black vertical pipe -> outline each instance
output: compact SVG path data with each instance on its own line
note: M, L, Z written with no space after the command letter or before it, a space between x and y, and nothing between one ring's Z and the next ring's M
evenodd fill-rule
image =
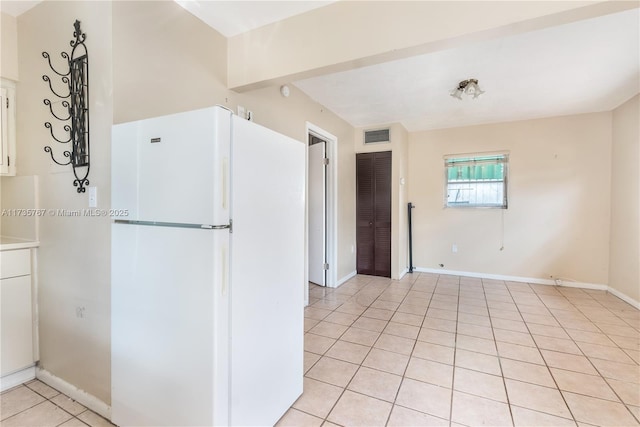
M413 206L409 201L408 206L408 216L409 250L409 268L407 272L412 273L414 269L413 264L412 237L412 209L416 206Z

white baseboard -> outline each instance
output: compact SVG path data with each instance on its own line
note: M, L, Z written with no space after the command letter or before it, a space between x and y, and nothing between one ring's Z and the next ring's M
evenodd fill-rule
M633 299L625 294L610 286L603 284L597 284L584 282L570 281L564 279L560 279L560 285L551 279L531 278L516 276L497 275L473 272L456 271L430 268L414 268L414 271L421 272L438 274L453 275L468 277L473 277L499 280L528 283L567 287L607 291L636 308L640 310L640 302Z
M96 397L80 389L64 380L41 368L37 368L36 372L36 376L39 380L65 394L84 406L96 413L107 419L111 419L111 407Z
M343 278L339 279L335 286L336 288L357 275L357 271L353 271L345 276Z
M414 271L438 274L453 275L467 277L472 277L508 281L558 286L553 279L533 278L518 276L513 276L460 271L448 270L429 268L423 268L419 267L414 269ZM591 283L562 280L560 286L569 287L576 287L580 288L607 291L609 287L603 284L595 284Z
M398 280L401 280L408 272L409 271L408 268L406 268L400 272Z
M36 370L35 366L32 366L21 370L4 376L0 380L0 391L4 392L6 390L34 379L36 378Z
M621 292L616 289L609 286L607 291L619 298L631 305L637 309L640 310L640 302L635 300L632 298Z

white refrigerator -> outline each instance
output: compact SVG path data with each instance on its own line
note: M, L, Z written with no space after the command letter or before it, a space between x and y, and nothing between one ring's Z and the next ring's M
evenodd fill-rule
M111 355L112 422L120 426L273 426L303 391L303 346L305 163L304 144L236 116L223 107L215 107L112 126L112 210L115 215L112 226Z

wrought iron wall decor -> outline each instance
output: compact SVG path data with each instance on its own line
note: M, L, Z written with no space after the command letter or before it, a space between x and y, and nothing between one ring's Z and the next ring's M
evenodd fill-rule
M71 53L61 52L61 57L67 60L68 70L65 74L55 69L47 52L43 52L42 56L46 59L51 69L68 89L68 93L59 94L54 88L49 75L43 75L43 80L47 82L52 93L61 100L61 106L68 115L54 112L54 102L48 99L44 99L44 104L49 107L50 112L54 118L61 122L69 122L62 127L69 135L67 139L59 139L56 135L51 122L45 122L44 126L49 130L52 137L55 141L65 144L71 143L71 149L63 151L63 155L69 159L65 162L57 161L50 146L45 146L44 151L50 154L52 160L59 165L72 165L75 178L73 184L79 193L84 193L89 183L88 176L90 167L89 142L89 109L88 52L85 44L86 34L80 30L80 20L75 20L74 25L74 39L69 43L72 48Z

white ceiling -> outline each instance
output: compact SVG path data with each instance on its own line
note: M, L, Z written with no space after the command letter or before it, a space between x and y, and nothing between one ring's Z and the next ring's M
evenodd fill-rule
M230 37L275 22L327 5L334 1L321 1L317 0L307 1L298 0L278 1L243 1L181 0L174 0L180 5L204 22L225 36Z
M638 93L640 76L639 11L635 9L619 13L542 30L410 58L294 82L298 88L354 126L363 127L399 122L409 131L443 128L611 110ZM448 95L458 82L470 78L476 78L485 93L480 98L459 100Z
M411 131L611 110L638 92L640 75L639 12L635 9L624 12L514 36L357 69L293 82L295 86L354 126L363 127L399 122ZM332 3L328 1L201 1L175 0L193 14L226 36L230 36ZM459 81L475 77L486 92L480 99L457 100L448 95Z
M354 126L364 127L400 122L410 131L452 127L611 110L637 93L640 88L640 13L638 9L623 12L546 29L357 69L293 82L298 88ZM175 0L180 5L218 31L228 37L332 3L331 1L248 1ZM476 78L486 93L479 98L458 100L448 95L461 79ZM39 1L11 1L1 0L1 11L16 16L36 5Z
M12 0L14 1L0 0L0 12L8 14L12 16L16 17L20 15L40 3L42 0L35 1L23 0Z

